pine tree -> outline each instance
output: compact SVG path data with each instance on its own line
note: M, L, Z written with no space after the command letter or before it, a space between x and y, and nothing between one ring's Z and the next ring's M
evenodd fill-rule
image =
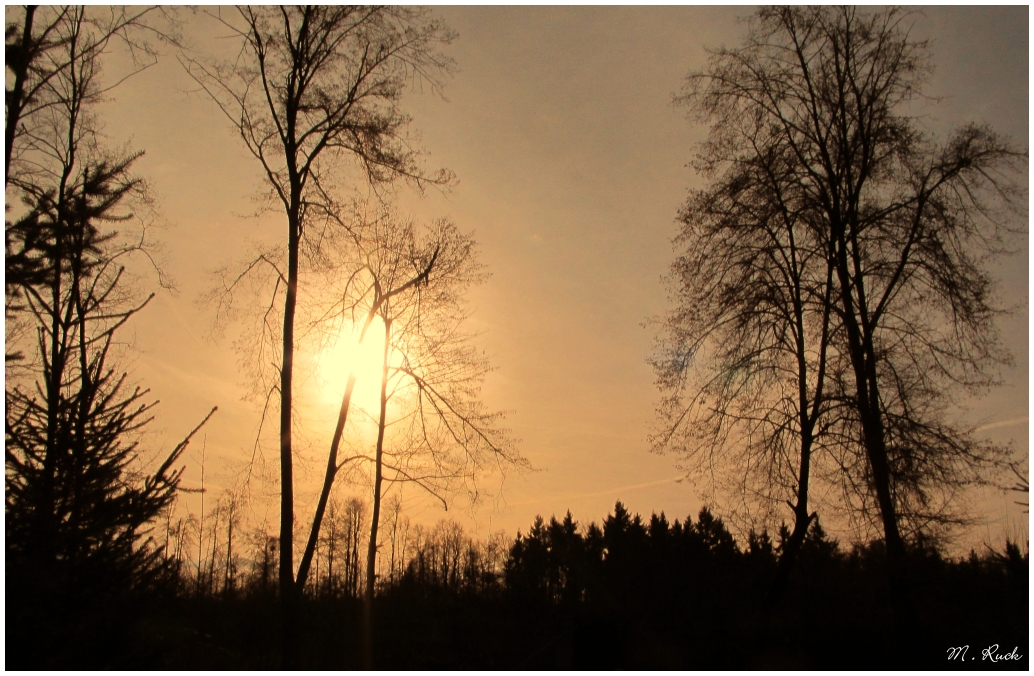
M140 473L138 433L152 418L153 402L146 401L147 390L130 386L117 364L116 333L144 304L129 304L119 250L112 243L112 234L102 234L99 223L124 219L120 206L139 184L128 175L134 157L90 165L58 190L41 190L34 196L40 231L45 233L46 286L24 288L38 339L36 348L43 370L31 388L10 381L6 392L5 449L5 506L8 603L30 613L37 621L22 623L13 637L19 654L73 659L78 650L65 645L61 652L29 649L37 641L43 646L57 637L76 642L78 648L93 652L91 636L105 626L104 615L118 623L112 600L153 585L162 569L161 551L147 538L148 526L172 501L183 470L172 468L191 437L178 444L152 475Z

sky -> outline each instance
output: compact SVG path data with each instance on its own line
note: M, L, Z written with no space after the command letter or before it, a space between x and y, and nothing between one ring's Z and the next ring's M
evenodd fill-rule
M600 521L619 499L634 512L662 511L679 519L700 509L702 492L675 467L677 458L652 454L648 440L659 398L647 360L657 332L649 323L670 308L662 277L674 259L675 216L689 189L704 185L688 164L707 131L670 103L688 72L705 67L707 47L737 46L745 35L745 7L442 7L434 10L459 36L446 50L459 67L439 97L428 89L407 92L403 102L425 151L424 166L450 168L459 181L448 193L401 191L398 208L420 222L446 216L477 239L490 279L471 293L472 327L495 369L487 378L482 397L491 409L508 411L507 424L535 471L509 476L493 501L448 513L476 534L527 529L537 514L562 516L569 509L578 522ZM283 215L254 216L262 176L229 125L169 52L156 65L119 86L99 113L111 142L146 151L135 167L151 184L160 204L163 269L176 281L176 292L162 292L132 325L131 373L161 401L153 431L153 448L169 448L217 404L220 410L188 452L185 485L200 486L202 445L209 489L229 485L252 452L261 406L249 399L241 361L255 358L234 348L232 326L222 335L213 329L215 310L198 299L216 283L212 272L246 257L249 243L277 241L287 231ZM914 35L929 39L936 70L926 93L942 98L922 120L939 135L969 120L989 123L1025 149L1028 144L1028 8L927 8L915 16ZM965 418L993 440L1013 444L1018 458L1026 458L1028 443L1028 252L1025 238L1017 255L994 262L1002 299L1016 311L999 325L1016 361L1003 375L1004 385L973 403ZM1026 517L1012 502L1017 496L985 491L973 497L984 522L961 535L962 543L996 542L1026 530ZM299 512L313 503L322 446L314 440L299 468ZM446 516L439 504L410 486L404 493L406 514L429 525ZM227 44L211 23L188 13L185 34L200 51ZM270 486L255 478L254 517L275 524L278 517ZM307 426L313 440L331 432L313 431L328 418L315 413ZM364 486L342 486L338 495L366 495Z

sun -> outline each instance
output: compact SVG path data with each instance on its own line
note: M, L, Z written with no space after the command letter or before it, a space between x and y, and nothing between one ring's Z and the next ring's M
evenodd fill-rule
M351 412L360 409L375 417L379 408L379 400L385 332L383 321L378 317L373 321L360 342L361 326L345 326L339 333L336 341L321 352L318 358L317 373L321 398L326 405L333 405L335 412L340 405L350 374L355 374L356 380L351 401Z

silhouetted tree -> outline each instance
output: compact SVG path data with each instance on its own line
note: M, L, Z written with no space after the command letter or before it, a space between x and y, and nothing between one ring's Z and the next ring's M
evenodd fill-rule
M748 540L746 553L748 557L754 559L759 567L764 567L775 563L776 559L774 545L766 529L757 534L752 528L748 535Z
M1001 252L1019 193L1010 177L1026 158L985 126L966 125L941 146L920 128L905 106L918 97L930 69L925 43L910 38L906 15L896 9L867 13L850 8L777 8L758 11L743 48L714 50L707 72L691 75L684 98L712 122L712 140L705 148L705 164L717 181L714 196L744 195L744 229L760 242L782 223L791 224L798 251L816 262L806 285L810 298L833 299L833 308L810 313L823 318L809 334L818 338L798 361L821 373L824 346L828 366L823 398L837 402L835 419L822 425L847 505L881 524L898 577L897 592L904 595L905 536L956 520L952 498L965 485L987 482L1004 460L1004 449L977 441L947 415L957 398L993 383L997 367L1007 358L998 345L991 279L980 264L983 254ZM760 249L749 262L762 290L795 288L799 280L785 274L770 283L766 270L793 273L798 265L762 266L754 262L774 249ZM798 298L791 296L770 306L789 316ZM800 378L802 396L795 413L815 407L815 394L807 397ZM762 355L744 354L743 369L754 369ZM710 205L701 203L695 211L707 215Z
M576 523L569 511L561 522L553 516L547 524L538 516L526 536L519 534L510 549L506 570L506 585L513 594L527 602L557 604L567 607L581 601L593 577L593 570L603 559L602 535L596 525L590 526L591 537L584 537L578 532Z
M89 126L83 109L101 100L111 87L102 86L95 76L100 60L114 42L121 42L130 50L135 73L154 63L158 53L149 39L177 43L176 25L167 11L156 8L115 8L31 5L7 10L5 25L5 66L9 75L5 89L5 187L30 188L53 181L50 155L66 147L55 127L74 120L64 131L76 131ZM5 221L5 286L7 315L22 308L21 288L47 283L46 243L48 239L39 209L29 194L29 210L13 221Z
M599 526L578 527L573 517L538 519L516 541L497 535L485 542L472 538L454 521L410 528L402 575L391 580L379 567L377 629L392 638L377 644L377 663L386 668L587 668L702 668L798 665L817 667L836 666L848 652L858 664L877 666L886 660L896 631L881 620L887 613L884 542L856 543L846 553L813 522L788 585L788 598L769 619L765 594L775 563L773 545L762 532L739 545L709 509L697 522L655 513L638 520L643 529L638 547L615 550L624 565L612 567ZM930 639L970 634L992 637L1002 645L1021 645L1026 636L1026 556L1011 543L1002 554L972 552L968 560L946 557L930 546L913 550L914 592L922 602ZM183 599L177 606L191 609L184 621L197 631L181 632L167 665L275 664L276 605L271 594L245 592L237 597L218 594ZM356 631L362 610L356 594L310 596L304 604L304 662L329 669L358 665L362 650ZM622 508L608 516L613 535L635 533L636 517ZM942 653L922 650L905 663L921 667L945 659ZM323 536L329 538L341 513L331 502ZM916 626L905 635L924 644ZM242 589L259 591L253 579L244 581ZM356 540L356 548L365 550L365 534ZM791 534L787 527L780 539L784 547ZM318 551L324 557L326 538Z
M316 556L322 555L324 573L317 575L314 581L319 594L325 593L332 598L342 595L352 598L360 598L363 585L363 544L368 511L365 502L353 497L343 502L332 498L329 502L320 538L320 546Z
M447 505L446 498L457 489L465 489L472 502L479 498L479 477L488 470L502 471L527 464L499 424L502 415L485 410L478 393L489 366L464 333L466 289L484 279L472 239L444 220L424 229L400 220L389 211L382 216L351 228L359 258L356 272L342 294L355 314L364 318L363 336L375 317L380 318L384 331L375 454L357 453L341 461L365 460L370 463L373 479L364 607L364 642L368 659L372 659L373 606L376 583L378 538L383 482L417 484ZM354 378L350 377L330 456L335 459ZM388 418L389 400L393 405L393 421ZM337 470L328 465L328 478Z
M252 593L271 594L276 588L276 581L278 577L277 567L278 557L277 551L279 543L276 537L268 533L268 529L265 524L252 531L248 539L250 546L250 558L252 563L249 589Z
M8 346L29 350L33 358L8 369L5 420L6 543L12 607L26 607L34 616L14 625L14 646L51 664L80 657L103 665L104 651L95 638L130 621L119 616L128 593L152 589L163 569L163 551L149 535L150 526L171 503L183 470L174 468L193 432L151 471L138 446L141 430L150 420L154 404L146 401L147 391L128 384L128 375L120 370L118 332L145 305L126 283L125 264L130 256L147 248L146 219L149 202L144 184L130 172L137 155L106 153L100 145L93 108L107 90L100 81L100 58L115 36L154 55L140 38L148 11L29 7L9 11L7 39L10 75L7 93L7 195L20 197L23 209L7 227L7 307L29 331L13 338L8 331ZM132 222L137 232L119 232L112 225ZM56 643L66 646L60 655L51 649Z
M789 565L813 517L808 506L815 454L821 450L831 402L826 385L831 349L832 262L824 249L809 237L799 195L783 179L794 159L764 145L771 132L762 118L725 114L710 107L693 91L678 99L712 123L710 138L697 154L697 169L713 180L706 189L694 191L678 217L684 227L675 242L681 251L668 277L677 306L663 321L663 333L653 362L664 397L660 409L662 427L652 438L655 450L686 455L691 472L706 471L717 486L734 489L752 516L770 519L772 510L789 503L795 518L794 536L783 558ZM691 86L711 75L691 74Z
M147 303L130 304L122 281L124 270L119 258L130 250L120 250L97 227L98 222L124 219L122 202L137 186L128 173L133 158L68 170L60 193L40 193L40 218L48 234L48 287L26 286L29 309L38 338L36 348L43 372L30 389L10 381L6 394L5 442L6 484L5 518L9 584L43 595L38 611L58 615L65 603L95 608L96 596L150 585L163 561L161 549L145 538L150 523L171 503L183 470L173 468L194 432L175 447L153 474L142 474L136 436L151 419L152 403L145 402L146 390L127 386L127 374L118 371L114 349L116 332Z
M385 594L408 599L413 602L437 596L448 596L470 600L480 597L490 597L501 589L505 574L510 543L502 534L495 534L486 541L478 541L468 535L460 525L452 521L441 520L432 528L417 524L409 530L409 538L405 549L409 556L403 563L403 572L396 579L387 581L382 587Z
M219 105L263 170L274 200L283 208L287 219L286 247L287 270L276 270L275 303L283 293L282 344L276 389L280 404L281 528L280 594L283 609L284 667L294 667L297 647L294 631L297 588L293 558L294 511L292 437L295 319L299 288L300 256L318 242L320 222L331 207L330 170L338 158L355 158L373 184L407 178L418 184L447 182L451 177L445 170L431 177L416 165L416 155L403 135L408 119L397 106L406 84L412 78L422 79L437 87L437 75L450 69L451 63L436 50L453 39L450 31L421 8L307 7L241 7L232 18L219 12L212 14L241 41L241 51L232 63L206 65L197 60L187 60L187 70Z
M693 527L695 532L709 553L718 558L730 558L740 552L734 538L725 526L722 519L713 515L709 508L703 507L699 512L697 521Z
M348 320L361 326L358 343L363 343L374 320L380 317L385 327L385 350L391 350L390 322L385 317L390 304L412 305L410 296L429 286L433 275L437 287L445 277L457 282L467 281L453 259L455 253L446 236L435 242L435 249L417 252L411 224L403 227L396 222L394 214L387 210L371 223L357 210L350 224L343 221L339 213L333 216L352 237L346 238L354 247L354 252L342 252L347 260L349 253L358 253L358 259L354 261L355 270L346 283L342 293L341 307L333 315L332 321L337 323L335 334L340 337L346 330L341 324ZM340 445L350 409L356 378L354 370L348 377L331 443L323 484L306 547L299 566L298 579L299 588L304 585L318 538L324 513L338 472L351 462L370 459L364 453L356 454L339 461ZM379 522L380 496L380 466L376 471L373 506L374 520ZM379 439L378 449L383 448L383 439ZM382 391L386 384L382 376Z

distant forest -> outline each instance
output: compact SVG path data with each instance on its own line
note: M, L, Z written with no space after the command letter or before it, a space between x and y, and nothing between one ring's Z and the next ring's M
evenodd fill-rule
M789 532L752 534L741 544L707 508L683 520L630 514L619 501L602 524L579 525L569 512L562 520L539 518L517 538L472 539L456 523L443 521L433 528L413 527L394 553L400 560L377 581L375 661L382 669L800 669L992 667L979 652L997 644L999 656L1018 648L1022 659L992 665L1027 670L1029 558L1010 542L1002 553L989 548L960 559L946 558L934 548L915 548L910 559L918 624L905 635L888 625L887 558L881 542L843 548L814 522L783 589L772 587ZM106 586L104 580L79 579L56 599L39 594L48 585L7 585L7 668L275 669L281 665L275 539L245 538L239 553L228 554L225 529L201 565L183 560L173 540L151 584L131 592ZM322 545L317 569L302 597L299 668L317 669L361 669L362 564L356 548L362 529L349 530L350 511L344 509ZM969 644L967 662L951 663L945 651Z

